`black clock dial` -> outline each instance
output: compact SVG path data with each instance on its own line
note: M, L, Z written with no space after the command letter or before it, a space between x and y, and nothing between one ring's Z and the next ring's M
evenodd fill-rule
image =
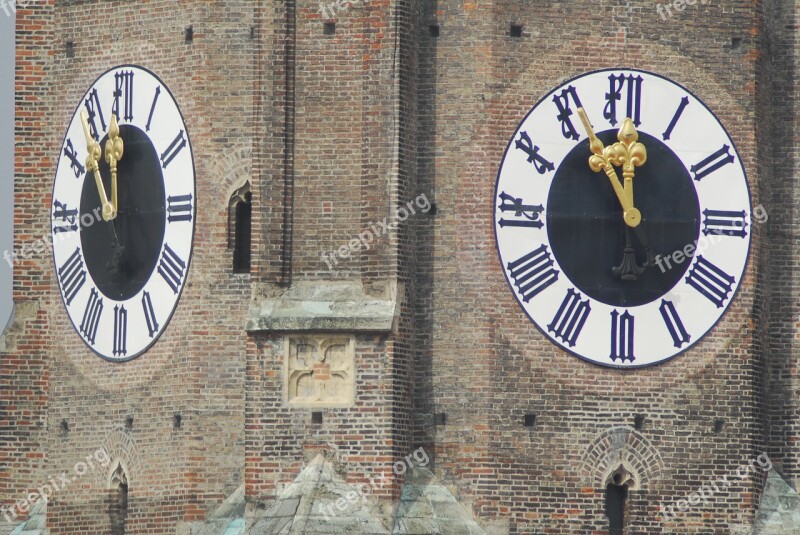
M612 272L612 267L620 264L625 246L627 232L619 202L605 174L592 172L587 163L589 153L588 139L584 139L569 152L555 172L546 207L547 231L553 254L569 279L591 298L612 306L639 306L659 298L675 286L688 269L688 262L663 270L655 264L632 280L623 280ZM643 215L642 229L657 254L667 255L697 241L700 230L700 208L691 177L683 163L671 149L654 137L642 132L638 140L647 147L647 164L636 170L634 189L636 205ZM597 134L605 146L617 142L617 128ZM637 264L644 265L646 259L643 248L634 236L633 244L637 251Z
M146 353L158 340L171 321L189 277L193 249L197 199L194 159L188 130L173 94L155 74L137 65L118 65L102 74L78 101L60 148L52 198L51 214L54 272L67 314L79 338L100 357L119 363ZM110 158L117 163L117 193L115 199Z
M744 275L752 232L751 205L746 175L732 138L707 106L687 89L659 75L638 70L617 68L586 73L563 83L541 98L522 120L509 142L498 171L494 200L495 235L501 266L511 292L531 322L555 345L583 359L605 366L632 368L663 362L690 348L713 329L731 303ZM592 148L588 140L597 133L597 141Z
M165 234L166 221L165 212L166 199L163 174L156 150L149 138L142 130L132 125L120 125L120 135L125 141L125 155L118 165L119 206L117 218L107 223L94 217L102 203L92 175L84 179L80 211L83 221L94 220L93 224L82 228L81 239L86 266L101 293L110 299L121 301L129 299L141 291L147 283L157 264ZM109 164L103 159L100 163L100 170L107 192L111 192L111 175ZM101 140L101 146L105 147L107 136Z

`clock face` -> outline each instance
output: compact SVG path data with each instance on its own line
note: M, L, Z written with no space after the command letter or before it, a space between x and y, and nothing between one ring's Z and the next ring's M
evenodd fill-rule
M114 67L99 77L80 100L70 122L59 154L51 210L54 259L57 278L66 310L78 334L89 347L103 358L115 361L129 360L143 353L157 341L171 319L185 284L191 258L196 210L195 170L189 135L176 101L164 83L150 71L134 65Z
M751 206L748 184L742 162L726 130L706 105L684 87L664 77L637 70L615 69L586 73L549 92L524 118L507 147L497 178L494 211L497 247L509 287L529 318L553 343L579 357L601 365L628 368L657 364L685 351L710 331L728 308L741 281L749 253L751 230ZM582 108L599 143L591 150L589 135L577 109Z

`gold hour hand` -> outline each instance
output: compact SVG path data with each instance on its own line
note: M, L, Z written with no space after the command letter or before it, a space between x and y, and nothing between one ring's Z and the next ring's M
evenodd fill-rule
M624 222L630 227L637 227L641 221L641 213L634 207L632 189L627 192L621 183L612 164L616 155L612 150L616 145L606 148L595 134L583 108L578 108L577 112L583 124L589 138L592 155L589 160L590 168L596 172L604 171L608 177L623 210ZM634 175L631 171L631 180Z
M121 137L116 115L112 113L109 131L109 138L106 143L105 152L106 156L106 160L110 167L111 173L111 203L113 206L115 214L119 211L118 196L118 181L117 164L122 158L124 151L124 144Z
M109 201L101 177L98 163L102 155L102 149L99 143L95 141L90 132L88 124L88 119L85 110L82 110L80 115L87 146L87 156L86 160L87 168L91 169L94 175L96 184L102 205L102 216L105 221L110 221L116 217L116 211L113 205Z

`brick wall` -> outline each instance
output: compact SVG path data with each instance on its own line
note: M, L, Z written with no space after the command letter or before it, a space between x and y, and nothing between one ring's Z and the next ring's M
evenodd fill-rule
M116 450L114 461L126 465L129 487L128 533L172 533L179 522L199 521L244 481L244 326L251 288L249 274L234 275L227 237L229 197L251 174L253 99L256 81L253 3L237 1L211 3L162 1L144 3L64 2L42 8L18 10L17 144L31 149L17 153L16 243L48 234L50 194L61 139L78 102L95 78L114 65L135 62L153 71L169 86L180 106L192 139L197 175L198 211L194 254L185 292L168 329L152 351L126 364L107 363L89 351L75 333L62 307L49 251L16 269L17 302L40 303L31 317L20 315L26 326L16 346L18 356L4 359L9 380L29 386L2 390L28 423L11 413L11 462L3 498L22 499L22 488L41 486L50 474L72 474L75 464L121 433L130 439ZM111 467L90 471L49 501L48 524L51 533L105 533L111 521L106 505ZM22 397L35 398L40 408L21 404ZM74 42L74 58L66 56L66 41ZM185 28L193 27L193 42L185 43ZM30 369L34 377L24 378L19 370Z
M766 448L788 477L798 478L793 351L797 312L793 289L796 149L794 129L796 10L787 3L697 3L663 21L650 1L557 2L437 0L366 0L324 19L315 0L189 2L162 0L144 3L58 1L18 10L15 247L48 232L49 193L61 138L78 99L97 76L114 64L133 62L151 69L167 83L181 106L196 153L199 205L194 259L185 293L167 332L151 352L123 366L102 361L83 347L62 310L49 252L15 267L17 318L0 366L0 496L9 503L104 445L127 467L130 485L128 525L131 533L172 533L179 522L199 520L244 480L251 512L267 507L281 484L292 480L312 454L335 445L345 478L353 484L391 469L391 464L421 444L435 459L435 471L491 533L604 533L603 487L586 464L622 440L643 476L629 500L630 533L710 533L750 524L762 481L752 475L665 525L657 507L686 497L713 476L731 474ZM587 70L619 65L655 71L683 83L711 107L730 131L746 166L755 205L766 204L770 225L754 226L752 257L737 297L719 325L688 353L655 368L624 372L592 366L555 348L529 322L511 295L498 262L492 227L494 180L508 137L531 106L555 85ZM403 303L393 332L356 334L356 401L352 408L323 410L323 425L311 424L311 410L286 408L283 399L283 355L286 333L243 332L249 310L295 286L335 283L361 285L366 296L380 296L396 283ZM108 473L97 469L51 501L47 518L53 534L108 531ZM250 275L232 275L228 238L228 199L249 178L253 183L253 267ZM421 193L437 205L436 213L421 214L329 270L320 254L335 250ZM395 499L401 479L376 494ZM511 22L524 25L521 39L508 35ZM537 415L534 429L521 425L527 413ZM66 58L65 42L75 42L75 58ZM194 42L184 44L184 28L194 29ZM433 425L436 413L446 414L446 425ZM642 429L632 431L635 416L644 416ZM336 22L335 32L326 34L324 22Z
M633 426L635 415L644 415L643 437L661 456L666 470L630 495L628 527L631 533L711 533L750 523L761 482L755 475L665 525L658 516L658 506L686 497L713 476L730 473L762 451L763 369L756 339L757 273L766 227L754 228L754 255L733 306L707 338L676 360L653 368L626 372L596 367L566 354L542 337L519 308L505 282L495 249L492 222L494 179L508 138L532 105L559 83L588 70L621 65L659 72L687 86L714 109L732 135L744 160L756 204L763 201L759 182L768 176L756 150L767 87L755 84L765 40L762 6L748 2L689 6L666 22L657 15L655 2L537 3L534 9L529 2L468 2L440 0L425 3L417 35L420 43L419 100L419 183L435 195L438 208L435 225L420 236L418 271L418 348L421 366L417 367L416 416L418 434L435 447L437 470L484 523L512 533L602 533L609 528L604 516L604 485L581 476L581 461L601 434L617 426ZM446 426L431 427L431 414L446 413ZM509 37L511 22L524 25L521 39ZM534 430L522 427L525 413L537 415ZM727 422L720 433L712 431L715 418ZM428 35L432 23L441 25L438 39ZM657 463L652 459L643 463L655 471ZM732 47L732 38L741 39L741 48Z

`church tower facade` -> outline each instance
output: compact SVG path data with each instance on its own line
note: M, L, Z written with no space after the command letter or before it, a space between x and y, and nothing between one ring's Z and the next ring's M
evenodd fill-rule
M790 2L532 2L517 0L182 1L118 2L44 0L17 6L14 274L15 319L2 338L0 362L0 522L10 529L41 516L49 533L487 533L792 533L798 476L795 345L796 167L797 6Z

